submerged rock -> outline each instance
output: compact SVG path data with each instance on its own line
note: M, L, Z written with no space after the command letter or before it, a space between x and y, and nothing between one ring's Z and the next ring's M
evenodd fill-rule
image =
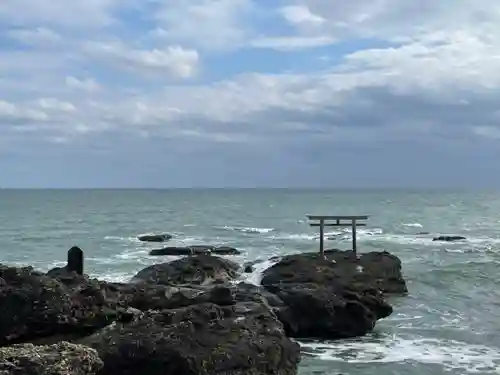
M385 301L383 293L403 293L407 291L405 282L401 274L401 263L398 258L386 252L362 253L359 258L351 251L330 250L325 252L326 260L317 253L306 253L287 256L263 273L262 284L266 289L275 294L283 301L284 305L277 313L280 319L284 324L288 334L293 337L334 339L360 336L372 331L377 320L389 316L392 312L392 307Z
M170 240L173 236L169 234L145 234L137 237L138 241L149 242L164 242Z
M236 255L240 254L240 251L234 248L226 246L221 246L219 247L207 245L193 245L195 246L175 247L167 247L159 249L154 249L150 251L149 255L154 256L184 256L205 254L228 255Z
M135 375L141 373L151 375L231 375L262 375L266 374L287 375L296 374L300 353L299 345L285 336L282 325L264 305L251 302L222 307L212 304L201 304L178 309L146 313L129 323L112 325L80 342L96 349L105 363L101 375Z
M238 276L239 265L228 260L218 257L210 255L196 255L198 256L187 257L167 263L152 265L140 271L133 277L132 282L139 282L141 281L153 284L174 285L184 285L188 284L201 285L207 285L228 282L233 280Z
M36 346L32 344L22 344L5 347L0 348L0 375L95 375L103 368L103 363L94 349L85 346L72 344L65 342L61 342L57 344L48 346Z
M433 237L433 241L452 242L457 241L461 241L466 240L466 237L460 236L439 236L434 238Z

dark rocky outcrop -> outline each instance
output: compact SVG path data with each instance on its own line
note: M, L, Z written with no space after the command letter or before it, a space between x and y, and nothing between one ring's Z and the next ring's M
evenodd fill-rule
M234 248L226 246L218 246L220 247L205 245L193 245L195 246L173 247L167 247L159 249L154 249L150 251L149 255L154 256L185 256L205 254L206 255L210 254L221 255L237 255L241 253L240 251Z
M299 345L284 336L283 327L271 311L261 304L248 302L222 307L209 303L158 312L147 312L127 324L118 323L82 340L81 343L96 349L104 362L104 368L100 375L135 375L141 373L152 375L258 375L263 374L290 375L295 374L300 357Z
M283 257L281 261L263 272L262 285L269 285L283 283L312 283L320 285L342 285L356 288L358 286L365 288L369 287L378 289L385 293L407 293L406 284L401 272L401 262L399 258L387 252L372 252L359 254L359 258L351 251L325 250L326 259L321 259L318 253L308 253L296 254Z
M0 265L0 345L28 341L34 338L52 335L67 331L67 327L74 323L71 300L64 286L59 281L34 271L31 267L19 268Z
M285 307L277 309L278 316L285 326L287 334L292 337L303 338L318 338L335 339L361 336L373 330L377 320L388 316L393 312L391 306L385 302L383 298L377 290L354 291L342 287L326 286L315 284L285 284L278 286L274 285L267 288L274 293L284 302Z
M434 238L433 237L433 241L449 242L462 241L466 240L466 237L460 236L438 236Z
M103 368L103 363L94 349L85 346L72 344L67 342L60 342L60 343L48 346L36 346L32 344L22 344L5 347L0 348L0 375L95 375Z
M136 238L140 241L147 242L164 242L170 240L173 236L169 234L144 234L146 235L141 235Z
M143 281L151 284L174 285L185 285L189 284L198 285L207 285L227 282L235 279L238 275L239 265L228 260L218 257L210 255L196 255L198 256L187 257L167 263L152 265L140 271L133 277L132 282L138 282Z
M383 293L405 293L407 289L401 274L401 264L398 258L386 252L362 253L359 258L351 251L330 250L325 252L326 260L317 253L306 253L287 256L264 272L262 282L266 289L275 294L283 301L284 306L277 311L279 318L284 324L288 334L293 337L307 338L314 337L333 339L361 336L371 331L374 327L377 320L389 316L392 312L391 306L385 301Z
M66 267L52 269L45 274L26 268L0 266L0 346L24 342L39 344L58 343L65 340L96 349L104 364L98 375L132 374L165 375L226 375L295 374L299 357L298 345L286 337L337 339L364 335L373 329L377 320L389 316L393 310L385 299L386 295L407 292L406 285L401 273L401 261L387 252L362 253L358 258L352 251L327 250L325 259L317 253L296 254L284 257L264 272L261 287L241 282L236 284L240 269L238 264L211 254L200 254L144 268L128 283L112 283L89 278ZM74 373L84 375L91 372Z

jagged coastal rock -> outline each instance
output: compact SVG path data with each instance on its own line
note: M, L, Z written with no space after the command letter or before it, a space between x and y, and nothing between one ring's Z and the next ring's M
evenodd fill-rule
M60 342L60 343L48 346L36 346L32 344L21 344L0 348L0 375L97 375L103 367L103 363L96 350L86 346L73 344L66 342Z
M159 312L146 312L130 323L113 325L90 337L83 339L81 343L96 349L105 363L102 375L133 375L144 373L149 375L180 374L184 375L207 374L295 374L300 358L300 346L286 337L281 324L265 305L249 302L222 307L209 303L200 304Z
M392 308L386 300L386 295L407 293L406 285L401 273L401 261L387 252L362 253L359 258L349 251L328 250L324 259L316 253L305 253L286 256L264 272L261 286L238 282L243 270L240 265L226 259L209 254L193 255L170 262L147 267L137 273L129 283L115 283L102 281L71 271L69 267L55 268L45 274L28 267L20 268L0 265L0 344L9 356L4 374L109 375L146 373L150 375L262 375L266 374L295 375L300 358L300 347L292 338L314 338L337 339L364 335L372 330L378 320L392 314ZM40 353L31 365L35 370L23 373L14 353ZM82 365L75 370L53 356L58 347L60 352L69 362L80 349ZM49 370L52 363L58 368L52 372L36 371L44 362ZM65 340L76 344L69 349ZM25 342L43 346L23 346Z
M317 253L309 253L286 256L279 262L265 271L262 280L262 285L269 291L277 295L284 303L284 307L278 311L278 316L283 323L289 336L301 338L317 338L336 339L361 336L373 330L377 320L389 316L392 312L392 308L385 300L384 293L407 293L406 285L401 273L401 264L398 258L386 252L361 254L360 259L352 252L345 252L337 250L326 251L326 260Z
M228 260L210 255L198 255L184 258L167 263L153 265L142 270L131 280L134 281L143 281L154 284L171 285L173 284L178 285L188 284L205 285L230 281L235 279L238 275L239 265Z

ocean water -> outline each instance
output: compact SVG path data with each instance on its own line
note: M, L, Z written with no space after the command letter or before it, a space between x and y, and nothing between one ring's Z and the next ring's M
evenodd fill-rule
M169 244L224 244L244 250L242 256L227 257L240 262L259 259L265 260L273 255L318 250L318 238L315 230L307 225L305 214L370 214L367 227L358 230L358 251L387 250L401 257L410 295L405 297L392 298L395 314L379 322L373 334L358 339L333 342L302 342L305 354L300 369L300 375L339 374L350 375L499 374L500 368L500 194L430 191L365 190L361 191L272 189L266 190L0 190L0 262L19 265L30 264L42 270L65 264L66 251L73 245L82 246L86 255L86 273L108 280L127 280L145 266L170 258L154 258L147 255L149 250L159 245L137 242L137 234L152 232L167 232L176 236ZM331 231L335 239L326 242L332 247L349 249L351 239L348 231ZM454 234L467 236L468 241L457 243L438 243L432 241L432 234ZM248 281L258 283L261 270L271 264L265 261L254 274L244 276ZM417 235L424 230L431 235Z

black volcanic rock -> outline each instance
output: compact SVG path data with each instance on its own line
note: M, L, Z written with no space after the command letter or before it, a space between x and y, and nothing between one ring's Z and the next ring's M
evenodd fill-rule
M392 312L392 308L385 300L384 293L407 293L406 284L401 274L401 261L396 257L386 252L362 253L359 258L351 251L330 250L325 252L326 260L317 253L306 253L287 256L264 272L262 282L264 287L283 301L284 307L277 310L278 316L285 326L288 335L293 337L308 338L316 337L330 339L335 339L360 336L370 332L374 327L377 320L389 316Z
M161 375L260 375L268 374L285 375L295 375L300 357L300 346L285 336L282 325L270 310L260 304L249 302L223 307L208 303L195 305L177 309L158 312L147 312L133 321L125 324L119 323L80 341L80 343L96 349L104 362L104 368L100 375L134 375L138 374Z
M217 283L222 283L234 280L238 276L239 265L228 260L218 257L210 255L196 255L198 256L187 257L167 263L158 264L150 266L138 272L132 279L133 282L143 281L152 284L175 285L184 285L188 284L203 285L207 285Z
M0 375L97 375L103 366L103 363L94 349L85 346L72 344L67 342L61 342L56 344L48 346L36 346L32 344L21 344L0 348Z

